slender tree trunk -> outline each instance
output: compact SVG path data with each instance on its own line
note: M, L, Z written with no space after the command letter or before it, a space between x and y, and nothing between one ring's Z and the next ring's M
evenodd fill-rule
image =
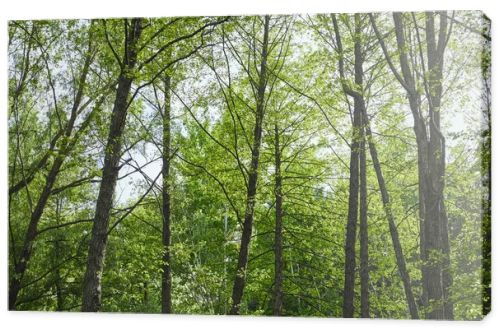
M357 138L359 127L359 115L356 110L355 105L353 129L353 139L351 143L350 168L349 189L349 204L346 231L345 248L345 274L343 298L343 318L352 318L354 315L354 296L356 259L355 255L356 231L358 208L359 180L359 142Z
M425 259L428 258L426 236L427 235L425 214L426 210L427 194L427 185L425 181L426 177L427 163L427 140L419 134L415 137L423 139L417 140L418 181L419 180L418 188L419 208L419 241L420 259L424 265L421 266L422 280L422 304L424 307L428 305L428 290L429 274L425 263ZM414 133L419 133L418 127L414 127Z
M366 154L365 150L366 146L365 132L363 128L365 122L362 122L363 124L361 131L360 156L360 270L361 292L361 317L366 318L370 318L369 297L369 259L368 244L369 240L368 233L368 228L367 213L368 209L367 200L367 186L366 163Z
M354 111L352 129L351 151L350 160L349 193L348 215L347 220L345 243L345 261L343 301L343 318L352 318L354 315L354 301L356 256L355 251L359 193L359 164L360 142L361 118L361 108L363 103L363 99L360 92L355 92L343 86L344 92L354 98ZM356 84L362 84L362 60L360 40L356 37L355 44L355 80ZM359 15L355 14L356 35L359 36ZM340 38L336 20L334 20L338 41L341 39ZM343 67L343 60L341 74L344 78ZM339 47L340 49L342 45L338 42ZM340 57L344 57L341 51Z
M164 84L164 90L165 97L163 115L163 135L162 172L163 182L162 203L163 225L163 230L162 241L164 250L163 255L162 289L162 313L172 313L171 291L172 287L171 276L170 247L171 241L171 230L170 193L170 158L171 136L171 127L170 123L171 117L171 99L170 95L171 79L170 75L165 77Z
M444 255L443 263L442 276L443 291L444 305L444 318L448 320L454 320L454 304L451 295L451 290L453 282L453 278L451 270L451 253L450 249L449 236L448 219L444 203L443 197L440 201L441 215L441 233L442 251Z
M56 265L62 255L61 252L61 238L60 233L56 233L56 240L54 240L54 258L53 265L56 266L54 273L55 286L56 290L56 311L64 311L64 300L62 292L60 267ZM57 198L56 203L56 225L60 225L61 212L62 202L62 198Z
M122 71L119 76L116 96L112 113L108 138L105 150L105 156L101 183L96 208L89 249L86 271L83 284L82 311L87 312L95 312L99 310L101 305L101 280L104 264L105 251L107 242L109 221L115 187L119 170L119 163L121 155L122 141L122 135L125 125L127 113L128 99L133 78L130 72L135 68L137 57L137 51L136 47L142 31L142 19L132 19L128 34L125 41L125 52Z
M48 163L49 159L55 151L56 146L59 139L65 133L63 128L54 135L50 141L49 146L47 150L39 160L29 167L25 178L24 178L15 184L9 187L9 197L11 197L21 190L28 186L32 182L39 171L43 170Z
M482 100L483 126L481 133L481 157L482 191L481 216L482 226L481 230L482 242L482 277L481 281L482 285L482 312L485 317L491 310L491 59L490 55L491 51L491 38L490 34L491 28L491 20L484 14L482 15L483 25L482 29L484 37L481 61L483 88Z
M419 181L419 207L420 245L421 259L423 264L421 270L422 274L423 288L422 300L425 308L429 307L429 300L436 298L440 289L441 282L439 278L436 278L436 268L429 265L429 245L434 237L435 231L433 232L428 223L429 219L430 203L432 203L429 187L428 177L429 155L429 145L427 128L421 112L421 106L420 95L417 90L415 80L410 69L406 47L403 21L401 13L393 13L397 43L400 54L400 63L403 77L407 87L409 103L414 120L414 132L416 137ZM425 317L429 318L429 314Z
M282 221L283 213L282 206L283 202L282 189L281 160L281 151L279 139L279 131L278 126L276 123L274 128L275 136L275 210L276 208L275 217L275 236L274 241L275 263L275 269L274 290L273 297L274 301L273 306L273 314L277 316L282 315L283 293L283 260Z
M230 314L234 315L239 314L240 305L245 285L245 278L248 259L249 246L251 237L254 214L255 198L257 189L258 169L260 154L260 150L262 135L262 125L264 114L264 100L267 81L267 58L269 38L269 16L265 16L264 30L258 86L255 117L256 117L253 136L252 155L251 163L249 173L245 214L236 274L233 286L232 295L232 304Z
M372 138L372 134L367 115L365 110L363 110L363 115L367 139L369 145L373 166L376 173L384 209L388 222L393 245L396 257L399 273L403 283L409 311L412 319L419 319L418 311L413 293L411 287L411 281L407 270L404 256L399 237L399 234L394 219L391 207L390 198L385 184L385 180L383 176L376 148Z
M358 97L359 100L357 112L360 118L359 123L359 178L359 207L360 235L360 270L361 292L361 317L366 318L370 318L369 305L369 265L368 242L368 229L367 212L368 208L367 201L367 187L366 164L366 145L363 113L365 106L363 92L359 92ZM363 87L363 64L364 60L361 48L361 23L359 15L355 15L355 32L356 36L355 45L355 83L357 87Z

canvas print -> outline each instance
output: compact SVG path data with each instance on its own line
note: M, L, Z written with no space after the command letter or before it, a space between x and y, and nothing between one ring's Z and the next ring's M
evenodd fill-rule
M366 318L479 320L490 310L490 21L478 10L380 13L35 20L11 20L8 25L8 164L9 310L113 312Z

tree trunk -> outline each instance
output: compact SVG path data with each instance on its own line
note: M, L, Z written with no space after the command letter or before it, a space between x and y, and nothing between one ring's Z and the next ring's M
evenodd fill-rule
M353 131L353 139L351 143L350 168L349 189L349 204L346 231L345 248L345 274L343 300L343 318L352 318L354 314L354 298L355 276L356 257L355 256L356 230L358 209L359 171L359 142L357 138L358 134L358 121L359 117L355 105Z
M32 214L24 240L21 255L14 269L14 273L9 288L9 309L14 310L19 292L21 288L21 282L32 254L32 250L33 244L38 232L37 233L38 224L48 200L54 183L55 183L57 175L62 164L62 159L58 158L54 163L48 175L47 175L45 184L36 206Z
M354 301L355 279L356 257L355 251L358 208L359 192L359 155L360 147L361 113L361 108L363 101L361 93L352 91L343 86L344 92L354 98L354 111L352 127L351 153L350 158L349 195L348 213L346 230L345 245L345 274L343 296L343 318L351 318L354 316ZM362 62L361 47L359 38L355 39L355 81L357 84L362 83ZM359 30L359 15L356 13L355 17L356 33L358 37ZM338 28L336 26L337 38L340 39ZM341 51L340 57L344 57ZM343 63L342 65L342 77L343 75Z
M396 257L399 273L402 280L409 310L412 319L419 319L418 311L413 293L411 287L411 281L406 266L405 260L400 241L399 236L392 212L390 198L385 184L385 180L383 176L376 148L372 138L372 134L368 118L365 110L363 110L363 121L365 125L366 134L369 145L373 166L376 173L384 209L388 222L393 245Z
M273 315L279 316L282 315L283 293L283 261L282 220L283 214L282 205L283 201L282 190L281 159L281 151L279 139L279 130L276 123L274 128L275 136L275 210L276 208L275 217L275 237L274 241L275 263L275 269L274 290L273 297L274 301L273 308Z
M122 135L125 125L127 113L128 99L133 78L130 72L134 70L137 58L137 51L136 46L142 32L142 19L132 19L132 23L125 41L125 51L123 63L123 67L119 76L107 143L105 149L105 156L101 183L96 208L89 249L86 271L83 284L82 312L95 312L99 310L101 305L101 280L104 264L105 251L107 242L109 221L115 187L119 170L119 163L121 155L122 141Z
M170 248L171 238L171 223L170 200L170 158L171 136L171 127L170 123L171 117L171 101L170 97L171 77L167 75L164 81L164 90L165 97L163 115L163 133L162 174L163 181L162 202L163 226L163 230L162 241L164 250L163 254L162 291L162 313L172 313L171 290L172 286L171 277Z
M60 268L57 264L62 255L61 252L61 233L56 233L54 244L54 257L53 266L55 266L54 274L54 278L56 291L56 311L64 311L64 300L62 292L61 279L61 272ZM60 225L61 212L62 202L62 198L57 198L56 203L56 225Z
M482 226L481 230L482 240L482 277L481 281L482 285L482 314L485 316L491 312L491 60L490 56L491 50L491 39L490 35L491 27L491 21L483 13L482 17L483 23L482 31L485 36L483 46L481 61L483 88L482 102L483 124L483 129L481 133L481 154L482 194L481 216Z
M429 147L428 184L429 200L425 207L428 208L426 228L430 230L429 237L427 241L432 277L428 278L440 281L440 286L431 283L433 296L429 295L429 301L433 307L428 316L433 319L453 319L453 304L449 297L449 293L452 283L452 278L450 270L450 257L447 216L444 201L445 154L445 139L440 130L440 120L444 54L447 36L447 19L445 11L440 13L440 24L437 41L436 41L434 21L435 12L426 12L426 36L428 67L428 89L427 94L429 105ZM434 259L435 253L438 258ZM437 303L434 307L432 302Z
M264 100L267 81L267 59L269 36L269 22L270 18L266 15L265 17L263 43L262 49L256 105L256 119L254 128L251 163L249 173L245 214L239 254L232 294L232 304L230 314L234 315L239 314L241 300L243 295L245 284L246 266L247 268L249 246L251 237L254 214L255 199L257 188L258 170L262 132L262 125L264 114Z
M366 318L370 318L369 303L369 259L368 244L369 240L368 233L368 228L367 213L368 209L367 200L367 187L366 164L366 141L364 128L364 122L362 122L360 152L360 229L360 270L361 292L361 317Z
M366 318L370 318L369 307L369 265L368 242L368 231L367 212L368 208L367 201L367 187L366 164L366 145L363 113L365 106L363 92L359 92L358 113L360 118L359 123L359 138L360 142L359 147L359 190L360 194L359 203L360 209L359 213L360 227L360 258L361 308L361 317ZM361 46L360 33L361 35L361 24L359 15L355 15L355 32L356 36L355 45L355 83L357 87L363 87L363 63L364 61Z

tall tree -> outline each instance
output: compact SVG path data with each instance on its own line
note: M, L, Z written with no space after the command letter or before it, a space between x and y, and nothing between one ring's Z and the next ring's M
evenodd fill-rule
M445 48L449 37L447 12L439 12L440 24L437 39L435 28L435 13L426 11L425 25L427 48L427 65L428 81L424 82L428 102L429 122L429 155L427 175L428 193L428 201L425 208L426 212L426 252L425 265L429 265L431 274L428 280L429 293L430 305L441 298L443 305L442 317L440 313L439 306L430 312L430 318L436 318L453 319L453 303L450 297L450 289L452 285L448 223L444 197L446 153L445 148L445 139L441 131L441 109L443 89L443 72ZM438 280L442 283L441 291L436 291L432 280ZM435 270L434 265L428 263L437 260L439 269Z
M482 33L483 41L481 61L481 70L483 78L483 102L484 128L481 135L483 139L481 145L481 168L483 176L482 183L484 194L482 202L482 247L483 257L482 262L483 272L482 276L483 296L483 315L488 314L491 310L491 214L491 39L490 35L491 25L491 21L483 14L483 21Z
M372 25L390 68L397 79L407 92L409 104L414 120L414 131L417 143L419 183L420 250L422 259L423 299L426 309L426 317L430 319L453 319L453 304L449 295L452 282L450 262L450 256L448 222L444 200L445 139L441 131L441 102L443 91L442 85L445 50L452 30L448 25L448 17L446 12L439 12L440 22L437 36L434 22L436 13L428 11L425 15L425 46L421 41L420 33L415 13L411 14L415 30L414 34L417 41L418 55L411 54L407 46L407 33L405 19L402 13L394 13L393 17L399 58L400 72L394 65L383 37L378 30L374 17L370 15ZM428 115L424 116L421 92L417 87L424 87L427 101ZM411 57L419 57L421 68L411 68ZM424 58L424 47L427 52L427 59ZM415 73L420 73L416 78Z
M88 114L80 127L74 132L76 124L78 118L90 101L84 102L84 92L86 88L87 78L90 70L90 66L95 54L95 47L93 44L92 28L90 25L88 35L88 46L78 81L74 88L75 98L70 112L70 116L66 124L61 126L62 132L65 140L59 143L58 152L46 176L42 191L32 212L23 242L22 250L14 270L14 274L9 286L9 309L15 309L17 299L21 286L22 279L24 275L29 261L32 255L33 245L38 233L38 226L45 208L51 195L59 173L67 156L78 142L79 136L86 128L89 125L93 112ZM50 80L51 87L55 90L54 83ZM50 67L46 70L50 72ZM95 110L100 103L98 103ZM55 107L57 110L57 103Z
M172 307L171 246L171 182L170 171L171 161L174 155L171 151L171 140L172 136L171 127L172 118L171 111L171 104L172 78L168 71L180 61L188 59L201 49L207 46L205 39L214 27L225 22L228 18L218 18L206 20L194 18L184 20L179 24L177 19L172 19L160 25L148 41L151 45L155 45L154 37L159 37L159 45L157 50L137 67L142 68L146 65L151 63L153 68L150 74L152 78L140 86L136 91L135 96L140 89L152 84L155 98L153 103L150 99L146 99L159 113L161 117L162 133L161 143L156 142L153 138L153 144L161 151L162 161L162 199L161 203L162 221L162 242L163 246L162 261L162 275L161 308L163 313L172 313ZM192 43L199 34L201 40L197 43ZM173 34L172 39L165 41L164 35L170 38L169 34ZM158 89L163 95L163 102L158 95ZM179 31L183 31L182 35L178 36ZM159 86L155 81L162 81ZM146 43L141 49L148 45ZM193 26L190 21L194 22Z
M119 66L118 82L105 151L104 164L102 170L102 178L97 201L85 276L83 286L83 296L82 311L94 312L99 310L101 303L101 282L106 245L109 233L108 228L116 183L120 167L119 163L122 155L123 134L130 105L141 89L151 84L175 63L187 58L204 46L203 37L201 43L178 55L173 60L154 66L160 55L176 44L204 34L208 28L218 25L227 19L215 20L209 20L203 24L180 36L176 36L160 45L152 54L145 54L147 43L143 45L139 44L143 30L144 20L140 18L130 20L124 19L123 55L120 57L116 52L110 41L106 30L107 42ZM155 67L154 73L143 83L135 89L134 95L130 96L132 84L139 70L144 70L148 65ZM170 26L172 22L167 22L150 34L148 42L153 40ZM141 62L137 61L140 53L147 57Z
M171 242L171 210L170 203L171 197L170 188L170 170L171 148L171 96L170 92L171 86L171 76L167 75L163 79L164 98L162 118L163 131L162 132L163 143L162 162L162 175L163 179L162 196L162 206L163 228L162 242L164 247L163 256L162 292L162 313L171 313L172 309L172 295L171 291L172 287L170 252Z
M233 285L232 296L232 303L230 313L234 315L239 313L241 301L245 285L245 278L248 261L248 257L256 200L258 172L262 134L262 126L265 110L265 100L266 88L268 81L267 64L268 58L269 28L270 16L266 15L264 18L262 46L260 56L260 68L258 74L257 92L255 104L255 122L253 132L252 156L248 176L248 186L246 200L245 212L236 273Z
M126 26L124 40L124 53L120 62L120 71L107 142L105 152L104 165L102 171L102 179L97 200L93 226L88 255L86 271L83 284L82 311L87 312L93 312L98 311L101 305L101 283L106 245L108 237L108 227L114 192L118 175L122 146L122 135L124 130L129 102L129 96L137 62L138 44L143 28L143 19L134 19L130 20L124 19L124 25Z
M364 137L365 131L370 149L373 165L376 172L379 186L384 206L384 210L388 221L391 237L399 271L403 284L409 311L412 318L417 319L418 313L404 256L399 236L390 205L389 197L374 144L371 139L371 132L366 114L366 102L364 97L363 74L363 60L364 58L362 44L362 23L360 15L355 13L354 60L354 77L355 89L350 88L346 80L344 65L343 61L339 60L339 70L343 89L346 94L354 98L354 115L353 126L360 126L356 132L357 140L364 142ZM344 313L351 317L353 316L354 309L352 301L354 290L354 278L348 275L347 264L345 273L346 281L350 283L345 285L344 296ZM365 290L363 300L365 302L362 306L362 316L368 316L368 298L366 288L367 281L366 267L363 267L362 279ZM342 56L343 50L337 20L332 14L332 20L336 37L336 46ZM362 257L366 261L367 255L364 242L367 242L366 228L363 232L364 241L361 248L363 252ZM349 240L346 234L346 262L348 251L347 244ZM360 217L364 219L366 207L360 213ZM353 245L352 256L355 258L355 249ZM357 148L359 152L360 145L358 141ZM355 231L353 239L353 244L355 244ZM350 178L353 177L351 168L350 174ZM360 119L356 119L356 111ZM362 178L366 178L366 169L364 175ZM349 232L349 225L346 230ZM354 276L354 269L352 267L353 275ZM365 221L363 224L366 227ZM359 180L357 184L359 187Z
M392 210L389 194L386 186L376 148L372 137L372 133L366 110L365 108L363 111L364 124L366 133L366 138L369 144L370 154L372 159L372 163L375 170L385 213L388 223L398 268L403 284L409 312L412 319L418 319L419 317L410 279L406 265L405 259L402 248L399 235Z
M331 17L335 32L336 45L338 56L338 67L342 82L342 88L345 94L348 95L354 99L354 105L352 127L352 137L350 147L349 188L349 195L347 223L346 227L344 272L343 313L343 317L351 319L354 315L354 301L355 279L356 255L356 236L359 196L359 157L360 147L361 115L361 104L363 103L361 93L357 92L350 88L346 81L344 62L345 56L338 23L335 13ZM360 21L359 14L355 14L356 25L355 50L355 64L357 64L355 71L355 83L362 86L362 70L358 71L362 61L360 36Z

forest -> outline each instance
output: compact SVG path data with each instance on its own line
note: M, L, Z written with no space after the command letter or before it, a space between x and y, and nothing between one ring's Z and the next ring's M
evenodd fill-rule
M490 108L490 21L479 11L442 11L338 14L42 20L10 21L8 25L8 208L9 310L296 316L364 318L479 320L490 311Z

